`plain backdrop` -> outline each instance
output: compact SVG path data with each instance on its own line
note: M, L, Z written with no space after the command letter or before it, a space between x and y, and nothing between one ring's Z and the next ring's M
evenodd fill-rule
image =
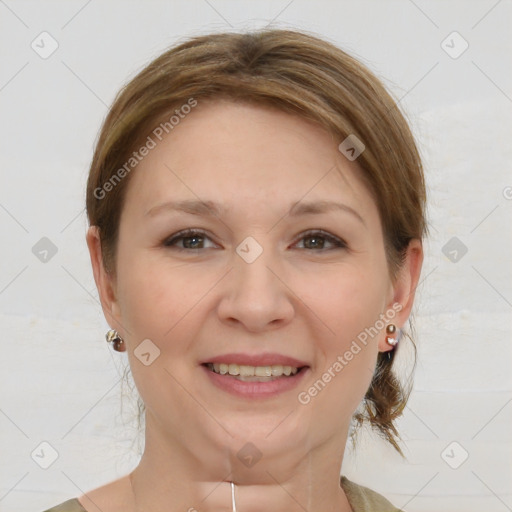
M348 448L342 474L385 495L397 506L411 512L512 511L512 440L511 255L512 176L510 172L512 123L512 39L510 35L512 8L510 0L440 1L415 0L315 1L298 0L252 1L214 0L164 1L30 1L0 0L0 349L0 511L39 511L128 473L138 462L134 398L120 383L127 357L112 351L103 340L108 326L100 309L85 241L84 193L87 172L99 127L118 88L155 56L184 37L216 31L276 27L304 29L321 35L358 57L384 80L409 118L424 158L428 184L430 234L415 315L418 353L414 392L399 426L404 440L405 461L371 433L363 433L356 452ZM41 243L48 251L42 260Z

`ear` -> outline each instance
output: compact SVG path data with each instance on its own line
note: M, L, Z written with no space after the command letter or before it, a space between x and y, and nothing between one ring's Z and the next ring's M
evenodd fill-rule
M86 239L90 255L95 282L99 293L102 308L105 318L111 327L117 331L123 337L120 319L120 310L116 295L116 284L114 276L106 271L103 264L99 228L98 226L90 226L86 234Z
M396 311L396 315L388 322L395 324L397 329L401 329L406 322L410 315L414 301L416 289L419 281L423 260L423 250L421 241L418 239L413 239L409 243L402 266L399 271L391 291L391 300L388 302L386 311ZM386 335L384 329L384 334L379 341L379 351L384 352L394 349L385 341Z

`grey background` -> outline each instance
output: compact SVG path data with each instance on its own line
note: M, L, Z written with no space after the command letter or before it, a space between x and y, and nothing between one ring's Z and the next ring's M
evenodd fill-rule
M128 473L137 462L135 413L128 389L120 385L126 358L107 347L103 337L108 327L100 309L85 242L84 189L93 145L102 120L119 87L157 54L187 35L272 26L309 29L356 55L382 78L408 115L424 156L430 197L429 215L431 230L415 316L419 358L413 395L400 425L408 461L404 461L371 433L364 433L356 453L348 447L342 473L384 494L397 506L408 511L512 511L512 443L509 426L512 418L512 392L510 326L512 302L511 271L511 186L512 40L508 34L512 19L510 0L262 1L193 0L187 1L0 1L0 319L2 327L0 369L0 511L41 510ZM405 367L407 353L400 356Z

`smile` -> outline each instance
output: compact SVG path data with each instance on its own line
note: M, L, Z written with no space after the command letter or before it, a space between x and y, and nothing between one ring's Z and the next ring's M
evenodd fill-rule
M211 384L216 388L233 396L246 399L269 399L296 388L309 372L309 366L297 367L282 365L255 366L221 363L205 363L201 366Z
M233 363L229 364L225 363L207 363L206 365L211 371L221 375L228 375L239 378L237 380L248 381L265 382L273 379L279 377L294 375L299 372L299 368L285 365L258 366L240 365Z

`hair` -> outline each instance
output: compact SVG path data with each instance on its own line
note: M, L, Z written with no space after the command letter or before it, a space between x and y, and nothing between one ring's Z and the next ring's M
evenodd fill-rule
M183 106L223 99L277 109L321 126L339 143L354 135L364 143L365 149L357 158L361 178L372 195L379 211L390 276L394 280L403 262L410 240L423 238L426 233L425 208L426 197L422 163L413 135L396 102L375 75L356 59L334 45L313 35L298 31L274 29L239 33L217 33L190 38L166 51L151 62L119 91L105 119L97 141L87 182L86 207L89 223L99 228L103 266L111 275L116 276L116 252L120 218L131 175L126 165L134 151L159 124L169 132L172 126L162 123L174 113L187 112ZM400 437L394 423L405 407L412 387L402 385L392 370L393 352L379 353L373 378L359 410L353 416L358 425L367 422L401 454L397 441Z

